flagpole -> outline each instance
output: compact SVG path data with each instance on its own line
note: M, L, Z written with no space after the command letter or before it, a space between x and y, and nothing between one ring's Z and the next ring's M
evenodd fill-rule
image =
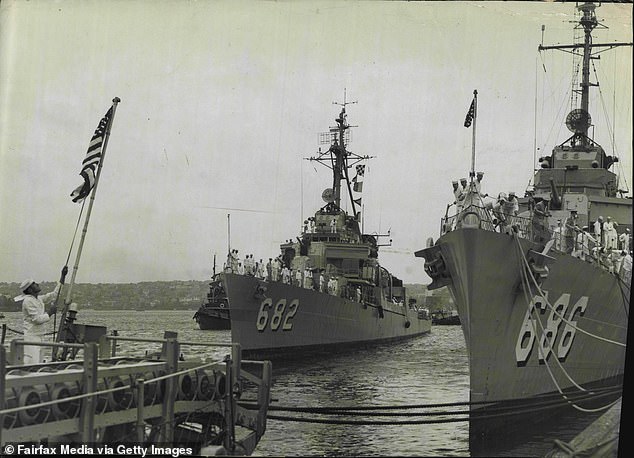
M113 98L112 114L105 131L100 160L98 166L95 178L95 182L93 187L81 237L76 256L75 265L74 263L71 279L67 293L57 335L57 341L60 341L62 333L61 332L64 325L69 306L71 302L72 292L86 234L93 205L100 176L104 160L111 128L116 111L117 105L121 101L119 97Z
M473 181L475 174L475 165L476 151L475 147L476 135L476 130L477 108L477 90L474 90L473 94L474 94L473 102L474 104L473 120L472 143L472 158L470 176L470 180Z
M227 214L227 233L228 249L228 253L231 254L231 250L230 231L230 214Z

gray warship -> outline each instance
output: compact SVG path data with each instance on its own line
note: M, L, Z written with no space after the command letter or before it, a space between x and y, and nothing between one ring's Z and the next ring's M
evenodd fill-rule
M622 394L631 288L631 258L629 234L632 226L632 199L620 191L617 176L610 169L618 160L590 137L589 90L599 85L590 81L591 62L599 52L632 43L593 43L592 32L600 24L595 15L596 3L577 3L579 18L576 28L583 32L583 40L571 45L539 46L539 52L557 48L579 55L582 76L574 90L581 95L579 106L567 114L566 125L573 134L540 160L540 168L534 172L533 188L517 200L515 210L506 203L513 198L501 193L495 206L487 205L480 188L483 174L474 172L473 161L468 182L442 220L440 237L414 254L425 259L425 270L432 280L429 289L448 287L458 310L468 352L470 376L470 448L475 451L500 438L499 433L515 422L534 414L541 419L571 409L588 412L608 408ZM468 114L465 128L471 121Z
M221 275L230 307L232 342L240 345L245 358L285 359L300 356L345 350L364 344L394 341L429 333L431 329L431 319L425 309L419 309L409 298L402 280L393 275L378 262L379 243L377 235L363 234L360 228L360 213L352 193L356 177L350 178L349 169L363 166L357 163L369 158L346 150L348 125L345 100L336 123L325 136L329 146L327 150L307 159L324 165L332 171L332 188L327 188L321 195L326 204L316 211L310 228L306 228L301 235L282 244L279 258L283 267L293 273L291 281L280 278L262 278L225 270ZM347 191L352 210L351 215L341 208L343 193ZM329 280L330 286L325 285L325 279Z

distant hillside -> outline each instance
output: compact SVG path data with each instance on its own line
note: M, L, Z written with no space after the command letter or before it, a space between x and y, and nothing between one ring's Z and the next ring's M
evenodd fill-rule
M209 286L209 281L193 281L144 282L131 284L74 284L72 294L72 301L78 303L81 308L112 310L124 309L143 310L151 309L176 310L180 309L195 310L205 301ZM15 302L13 298L19 294L19 283L0 283L0 311L20 311L20 304ZM56 285L51 282L45 282L40 285L44 293L52 291ZM58 304L64 303L68 286L64 285Z
M185 281L146 282L127 284L75 284L73 288L72 301L78 303L82 309L90 308L94 309L115 310L129 309L138 310L158 309L165 310L195 310L205 301L209 286L209 281L192 281ZM425 306L432 311L442 308L454 308L447 289L443 288L428 293L425 285L417 284L406 284L410 297L416 299L417 304ZM20 305L12 299L19 294L19 283L0 283L0 311L21 311ZM45 282L41 284L43 293L51 292L56 284L50 282ZM63 304L68 286L66 284L60 295L59 304Z

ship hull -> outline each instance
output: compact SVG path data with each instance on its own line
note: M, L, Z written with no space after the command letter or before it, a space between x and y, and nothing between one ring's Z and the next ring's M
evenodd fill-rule
M536 285L522 273L523 258L537 250L530 241L495 232L466 228L447 233L437 241L449 279L447 285L457 306L469 356L471 409L470 440L472 445L486 442L489 434L509 422L508 414L487 419L486 412L499 408L502 402L508 407L530 405L545 395L562 392L583 393L578 387L590 388L617 387L612 396L607 395L598 402L603 405L620 395L618 389L622 387L629 306L624 285L620 285L618 277L588 262L557 252L549 252L547 275L537 282L547 299L541 298ZM476 404L483 402L501 403L497 404ZM560 319L553 309L567 320ZM537 254L535 258L547 259Z
M225 273L224 277L227 294L231 305L231 326L232 342L240 344L244 357L254 359L288 359L315 353L341 351L367 344L400 340L431 332L431 319L419 318L417 311L400 305L386 304L381 308L313 290L276 282L267 282L254 277Z

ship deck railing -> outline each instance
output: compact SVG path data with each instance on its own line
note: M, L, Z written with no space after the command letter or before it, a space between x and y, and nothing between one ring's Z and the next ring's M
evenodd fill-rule
M216 428L219 432L214 441L226 451L251 454L266 429L266 416L270 400L271 366L270 361L242 361L239 344L221 344L194 342L179 342L173 333L165 333L171 336L163 339L151 339L113 335L102 335L98 342L74 343L52 342L34 342L14 338L9 351L0 345L0 447L8 443L36 443L48 438L48 444L91 444L101 442L172 445L177 431L181 435L193 425L200 430L197 438L188 433L192 443L202 446L201 440L209 437L209 430ZM24 349L26 345L46 347L72 354L82 353L83 358L28 365L22 365ZM183 361L180 346L231 347L231 354L212 361L193 360ZM117 342L158 342L162 347L161 352L146 357L116 356ZM243 394L257 394L249 400L256 402L257 409L241 407L237 402Z
M579 258L589 263L595 264L606 271L623 276L627 274L621 271L621 249L607 249L600 244L595 242L592 236L582 238L583 242L578 242L580 234L584 231L575 226L563 222L553 230L548 226L546 216L542 219L531 216L530 217L493 211L487 207L471 204L450 215L448 206L446 215L441 219L441 235L459 228L472 228L501 233L515 233L521 238L533 241L543 249L547 247L551 250Z

